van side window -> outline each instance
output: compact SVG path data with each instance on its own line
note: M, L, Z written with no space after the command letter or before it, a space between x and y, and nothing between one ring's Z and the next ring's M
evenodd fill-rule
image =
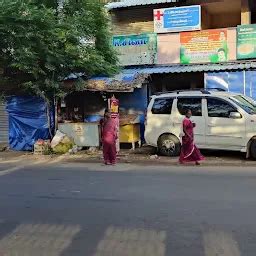
M173 99L171 98L156 98L153 105L152 110L152 114L171 114L173 102Z
M212 98L208 98L207 101L208 117L214 117L225 118L229 118L231 112L236 112L237 110L232 105L225 101L220 99Z
M202 99L200 98L195 98L192 97L188 98L178 98L178 102L177 104L178 110L181 115L185 115L186 110L189 109L192 111L192 115L195 116L202 116Z

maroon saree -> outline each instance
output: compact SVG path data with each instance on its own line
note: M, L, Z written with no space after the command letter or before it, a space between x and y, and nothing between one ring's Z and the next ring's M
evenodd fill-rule
M194 130L194 125L190 119L186 118L184 118L183 123L183 131L185 131L186 131L186 133L184 132L184 136L182 138L182 144L180 157L179 159L180 163L191 162L198 162L204 160L204 158L202 154L201 154L199 150L196 146L194 142L194 133L193 128Z

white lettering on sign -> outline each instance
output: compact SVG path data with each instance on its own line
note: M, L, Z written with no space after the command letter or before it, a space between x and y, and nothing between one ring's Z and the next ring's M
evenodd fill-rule
M144 39L131 39L133 40L129 39L114 39L113 44L115 46L130 46L134 45L135 46L139 46L148 44L148 39L146 38Z

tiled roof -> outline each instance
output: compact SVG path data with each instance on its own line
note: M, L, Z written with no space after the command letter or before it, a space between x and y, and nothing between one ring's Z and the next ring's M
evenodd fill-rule
M106 5L106 6L109 10L122 8L138 6L147 5L152 5L162 3L175 3L180 1L178 0L122 0L124 1L116 2L112 2Z

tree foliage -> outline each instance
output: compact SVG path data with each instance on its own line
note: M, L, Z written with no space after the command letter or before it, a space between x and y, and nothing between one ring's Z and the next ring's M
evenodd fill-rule
M88 76L92 75L103 74L110 75L116 72L117 57L110 44L110 34L108 28L108 18L103 6L95 0L66 0L63 5L58 7L57 1L51 0L0 0L0 81L0 86L11 84L16 85L33 93L39 94L49 99L52 96L62 92L62 80L71 73L78 72L83 72Z

